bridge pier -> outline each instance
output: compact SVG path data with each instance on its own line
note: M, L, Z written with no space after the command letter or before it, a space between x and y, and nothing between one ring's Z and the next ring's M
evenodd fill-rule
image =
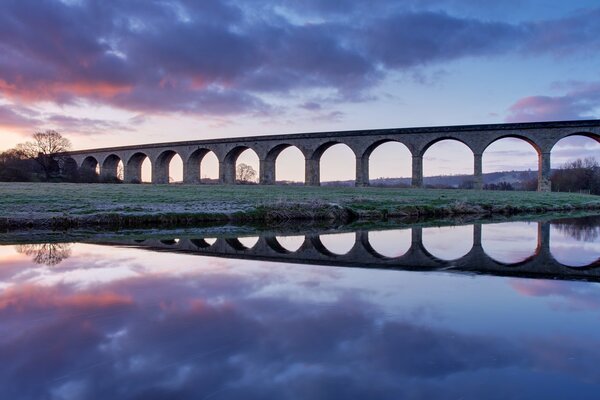
M547 192L551 191L551 156L550 152L541 152L538 156L538 186L537 190L541 192Z
M412 160L412 187L417 188L423 188L423 156L417 156L413 155Z
M236 179L235 162L227 161L219 161L219 183L224 184L235 184Z
M482 162L482 154L474 154L474 189L481 190L483 189Z
M356 170L355 187L364 187L369 186L370 182L369 181L369 157L356 157Z
M320 159L306 158L305 161L305 185L310 186L320 186Z
M275 165L276 161L268 159L260 159L259 162L259 183L263 185L272 185L276 183L276 176Z
M196 184L200 183L200 161L193 159L191 159L183 163L183 182L187 184Z

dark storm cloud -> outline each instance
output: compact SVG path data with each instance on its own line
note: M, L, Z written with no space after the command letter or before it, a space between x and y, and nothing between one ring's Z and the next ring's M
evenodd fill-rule
M391 71L406 71L421 66L464 58L516 52L564 54L599 47L598 9L561 20L519 24L479 20L421 8L416 1L402 7L397 2L383 1L374 5L344 0L325 2L312 1L300 8L296 2L277 0L252 3L237 1L141 1L87 0L68 2L53 0L6 0L0 11L0 94L16 101L33 102L47 100L62 104L85 100L148 113L175 112L215 115L249 112L268 114L278 110L261 98L268 93L281 94L315 88L334 91L337 101L369 99L365 92L373 88Z

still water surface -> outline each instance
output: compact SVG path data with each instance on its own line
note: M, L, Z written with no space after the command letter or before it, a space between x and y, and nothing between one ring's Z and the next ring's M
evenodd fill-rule
M415 229L371 230L362 236L352 232L320 235L321 254L306 246L304 234L277 236L284 261L260 259L261 238L240 238L230 253L201 254L202 249L216 248L220 240L177 237L160 241L124 238L106 243L33 244L0 247L0 399L482 399L598 399L600 391L600 283L600 217L556 221L552 223L512 222ZM394 260L407 260L417 246L427 258L419 271L394 268ZM350 268L362 262L355 241L367 237L373 260L368 268ZM538 262L542 256L560 266L549 268L553 279L523 278L551 264ZM478 258L469 257L479 245L490 260L471 266ZM309 265L291 257L306 250ZM192 251L189 243L196 243L199 251ZM318 264L322 253L329 261Z

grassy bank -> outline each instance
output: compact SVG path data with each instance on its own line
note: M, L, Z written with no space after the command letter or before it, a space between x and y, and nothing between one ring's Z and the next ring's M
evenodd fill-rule
M187 226L200 223L247 222L268 222L297 219L310 220L335 220L341 222L360 219L377 220L406 216L437 216L467 214L493 214L538 213L550 211L600 209L600 197L580 194L454 190L324 187L161 185L0 183L0 228L65 228L89 226L138 227L157 225L172 225Z

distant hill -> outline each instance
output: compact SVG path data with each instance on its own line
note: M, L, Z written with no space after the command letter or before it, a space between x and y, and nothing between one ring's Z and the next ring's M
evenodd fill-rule
M528 181L537 179L537 171L501 171L503 172L483 173L483 184L498 184L502 182L510 183L516 189L522 188ZM462 184L473 180L473 175L461 174L463 175L444 175L424 177L424 185L428 186L447 187L459 188ZM379 178L370 180L370 185L376 186L407 187L411 185L411 178ZM350 186L354 185L354 181L332 181L330 182L322 182L323 186L331 185Z

